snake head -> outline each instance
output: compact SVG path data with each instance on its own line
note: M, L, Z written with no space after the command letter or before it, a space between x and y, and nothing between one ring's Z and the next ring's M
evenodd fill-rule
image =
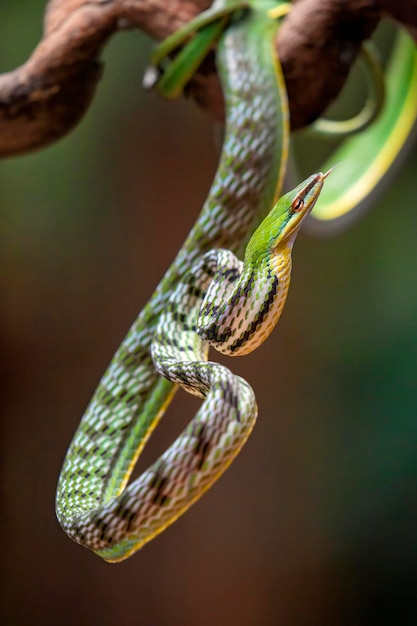
M280 199L271 212L271 217L276 225L273 233L275 240L271 247L273 249L283 244L291 248L303 222L315 205L322 190L325 179L331 171L330 170L324 174L320 172L312 175L295 188Z
M246 248L245 260L255 260L283 248L291 249L302 223L313 208L321 192L325 179L332 170L330 170L324 174L320 172L312 175L295 188L280 198L252 236Z

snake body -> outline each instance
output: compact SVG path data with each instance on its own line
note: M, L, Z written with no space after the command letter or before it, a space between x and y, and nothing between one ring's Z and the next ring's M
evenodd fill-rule
M386 95L384 105L377 119L362 132L347 139L335 150L321 167L325 169L335 163L340 163L324 188L319 203L312 212L307 224L310 232L317 234L329 234L342 229L356 220L373 204L407 154L417 133L417 47L415 42L406 31L400 30L397 34L395 43L384 77Z
M202 384L211 389L209 395L188 429L160 459L135 481L126 486L136 460L172 397L176 387L156 371L151 357L151 346L161 314L166 310L171 293L203 254L213 249L224 248L241 254L250 233L259 225L277 198L282 180L288 141L287 107L281 70L272 49L278 26L277 21L269 17L263 0L259 11L255 0L244 16L231 25L220 38L216 58L224 92L227 115L224 144L217 172L201 214L177 256L152 297L129 331L100 382L75 434L64 461L57 489L56 504L57 517L64 531L75 541L88 547L108 561L117 561L127 557L171 523L213 482L237 453L250 431L256 414L256 406L253 393L248 384L221 367ZM200 343L195 334L191 361L205 362L207 342ZM202 449L209 446L214 450L225 450L222 462L218 464L215 451L202 462ZM201 419L211 418L209 430L202 432ZM201 379L212 370L199 368ZM189 294L198 300L201 293L197 290ZM179 454L182 465L176 465ZM181 494L181 505L176 499Z

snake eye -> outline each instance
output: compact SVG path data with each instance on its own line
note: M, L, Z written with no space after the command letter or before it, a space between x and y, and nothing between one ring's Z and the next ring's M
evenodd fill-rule
M302 198L298 197L293 202L291 208L293 213L294 211L295 213L301 211L304 206L304 201Z

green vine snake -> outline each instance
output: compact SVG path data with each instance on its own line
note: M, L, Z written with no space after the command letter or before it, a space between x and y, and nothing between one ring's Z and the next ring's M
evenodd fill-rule
M277 322L284 305L290 281L292 248L296 235L328 183L327 174L315 174L279 199L288 153L289 127L285 86L274 46L280 16L287 11L283 4L270 0L251 0L243 3L220 1L160 48L153 65L177 44L191 38L161 78L156 74L151 81L159 80L166 92L183 89L183 64L191 74L201 61L201 49L216 39L216 62L226 102L226 131L219 165L202 212L168 271L115 354L84 415L65 458L57 489L56 508L60 525L73 540L89 548L109 562L124 560L171 524L217 480L240 451L255 423L257 412L255 396L249 384L222 365L207 360L209 343L224 353L235 356L250 352L263 342ZM200 409L178 439L136 480L127 484L137 459L179 386L204 399ZM194 67L187 66L191 48ZM198 30L200 37L188 37Z

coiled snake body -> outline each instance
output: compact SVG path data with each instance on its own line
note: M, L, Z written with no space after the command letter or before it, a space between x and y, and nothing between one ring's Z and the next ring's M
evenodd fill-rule
M224 90L227 113L225 139L217 172L201 214L177 256L149 302L134 323L103 377L80 424L67 453L59 481L56 499L57 516L62 527L72 539L90 548L110 562L124 559L165 528L209 487L237 453L250 432L256 413L256 405L251 387L225 368L192 367L196 381L191 385L201 393L210 387L210 394L189 427L165 454L134 482L126 486L129 476L140 453L177 387L155 371L150 350L156 327L175 287L202 255L212 249L225 248L240 255L249 235L266 215L279 194L288 143L287 110L281 72L272 49L278 23L264 11L255 8L226 30L220 39L216 59ZM195 334L189 356L192 362L206 360L206 343L199 340ZM202 295L198 287L189 289L189 308L196 306ZM203 428L204 419L209 419L209 424ZM220 450L221 460L215 459Z

